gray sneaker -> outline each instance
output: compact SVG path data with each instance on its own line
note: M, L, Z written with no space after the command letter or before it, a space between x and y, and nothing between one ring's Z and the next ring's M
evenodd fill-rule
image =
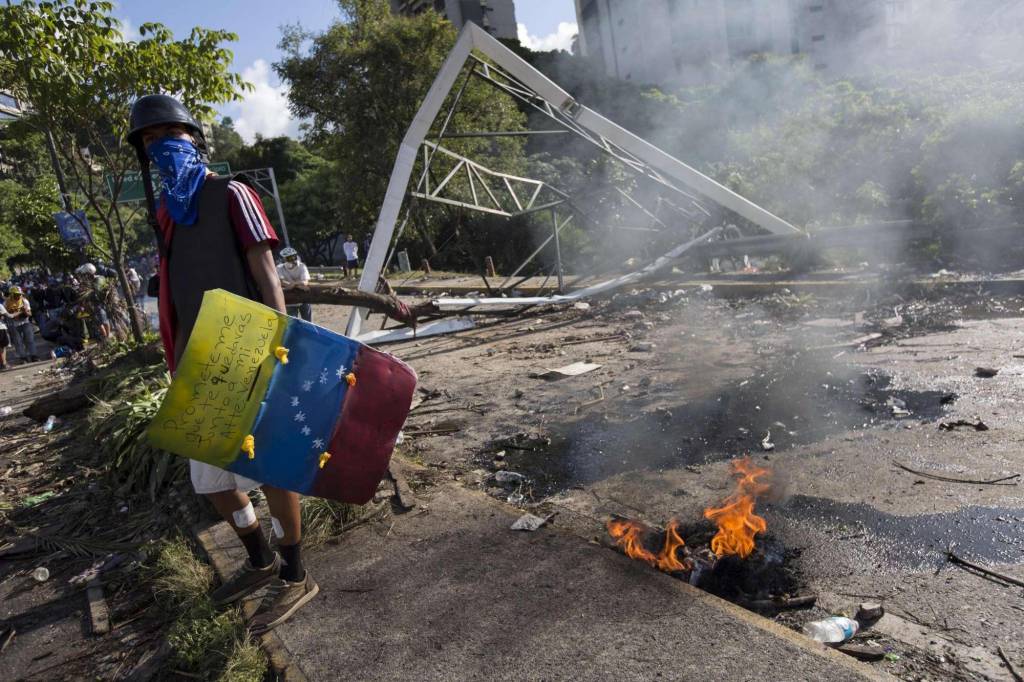
M318 593L319 588L307 569L305 578L301 581L295 582L289 582L279 578L271 582L264 597L262 602L250 621L249 630L252 634L257 635L264 633L284 622Z
M277 577L281 564L280 554L275 553L273 561L267 567L259 568L254 568L248 558L233 577L211 593L212 602L216 606L224 606L237 601L255 592L272 581Z

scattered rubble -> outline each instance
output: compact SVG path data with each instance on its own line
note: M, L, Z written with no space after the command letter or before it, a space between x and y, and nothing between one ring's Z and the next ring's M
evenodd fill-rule
M940 422L938 428L943 431L953 431L962 428L971 428L977 431L988 431L989 427L978 417L973 420L961 419L954 421Z
M553 514L544 517L540 517L532 514L527 513L518 518L510 527L511 530L516 530L529 532L533 532L539 529L551 521L554 516Z
M554 381L565 378L578 376L595 370L601 368L602 365L598 364L583 362L577 362L555 369L547 369L543 372L535 374L534 377L544 379L550 381Z

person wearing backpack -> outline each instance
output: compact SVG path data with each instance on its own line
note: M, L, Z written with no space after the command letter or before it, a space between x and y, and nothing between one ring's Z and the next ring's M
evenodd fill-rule
M285 304L272 250L279 243L258 196L250 187L230 177L217 176L206 168L206 141L202 128L179 101L164 94L142 96L131 108L128 141L137 151L152 226L157 234L160 255L158 300L161 335L169 368L173 374L197 318L205 290L220 289L260 302L284 314ZM278 626L316 595L320 589L302 563L299 494L252 481L205 463L192 460L189 465L194 490L207 497L236 533L249 556L238 573L213 592L213 601L220 605L236 602L266 586L267 592L249 624L254 635ZM270 510L277 551L273 551L261 529L247 492L261 486ZM150 181L151 166L155 166L161 178L159 202Z

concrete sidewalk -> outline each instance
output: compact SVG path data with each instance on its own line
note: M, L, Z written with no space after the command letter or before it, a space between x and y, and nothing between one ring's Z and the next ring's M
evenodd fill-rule
M433 489L425 501L429 511L396 517L394 521L350 530L342 542L310 553L306 564L321 585L321 595L276 632L276 638L310 680L565 680L646 679L767 680L878 680L879 674L849 658L600 546L549 526L533 534L508 530L513 517L501 504L453 483Z

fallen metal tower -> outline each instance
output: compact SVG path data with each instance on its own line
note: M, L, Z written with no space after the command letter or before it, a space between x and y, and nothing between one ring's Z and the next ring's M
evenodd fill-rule
M802 236L804 232L586 107L478 26L468 22L441 68L400 145L359 285L360 290L374 292L398 230L400 235L409 217L398 223L406 197L507 217L542 211L551 212L552 233L507 280L514 278L541 250L553 242L557 254L559 291L563 292L559 232L573 219L571 198L557 188L537 180L501 173L441 146L468 77L479 78L549 118L559 129L552 132L575 134L637 175L677 198L677 203L659 196L659 201L683 215L704 211L699 200L707 200L742 217L774 235ZM631 283L718 234L716 227L679 245L643 267L571 294L550 297L445 299L444 309L562 303ZM447 112L435 142L427 139L433 124L464 71L467 77ZM645 214L653 225L664 224L655 211L649 210L622 188L615 188L624 200ZM346 333L359 337L366 311L358 307L352 313ZM471 199L450 196L450 185L457 176L466 180ZM439 158L451 165L444 178L431 184L431 167ZM410 178L422 154L423 168L415 186L410 189ZM502 136L522 133L501 131L473 131L472 136ZM556 211L568 208L570 215L560 218Z

